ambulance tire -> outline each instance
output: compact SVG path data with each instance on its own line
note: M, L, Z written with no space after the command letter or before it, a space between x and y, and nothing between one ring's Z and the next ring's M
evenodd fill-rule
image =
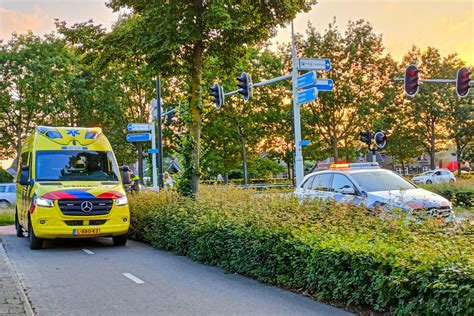
M127 234L122 235L114 236L112 237L113 241L113 244L116 246L125 246L125 245L127 242Z
M17 209L15 212L15 220L16 236L19 237L24 237L23 233L23 229L19 222Z
M28 223L28 229L29 243L30 249L34 250L41 249L43 244L43 240L35 236L33 228L31 224L31 220L29 218Z

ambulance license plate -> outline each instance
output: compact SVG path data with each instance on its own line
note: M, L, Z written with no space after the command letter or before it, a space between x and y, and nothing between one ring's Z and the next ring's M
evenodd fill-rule
M100 228L83 228L79 229L73 229L73 235L95 235L100 234Z

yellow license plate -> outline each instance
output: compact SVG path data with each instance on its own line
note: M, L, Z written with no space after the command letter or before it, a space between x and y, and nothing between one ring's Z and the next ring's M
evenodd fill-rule
M73 229L73 235L95 235L100 234L100 228L83 228L79 229Z

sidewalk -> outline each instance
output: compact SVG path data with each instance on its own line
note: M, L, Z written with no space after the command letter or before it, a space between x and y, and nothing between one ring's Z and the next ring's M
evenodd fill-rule
M15 230L14 226L0 226L0 315L34 315L23 291L22 287L10 261L3 247L2 240L2 235L11 235L15 234Z

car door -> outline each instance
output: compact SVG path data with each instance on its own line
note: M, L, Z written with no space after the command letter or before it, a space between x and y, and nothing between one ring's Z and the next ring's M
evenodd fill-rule
M331 191L331 186L332 172L326 172L328 173L323 173L315 175L314 176L309 190L308 191L309 196L320 199L325 200L333 198L333 194Z
M433 183L439 183L443 181L441 173L441 171L438 171L433 174Z
M29 196L30 186L28 185L23 185L20 183L22 178L30 180L30 172L31 168L27 171L23 171L22 168L24 166L29 166L29 162L30 156L28 152L21 153L17 176L17 188L16 195L17 199L16 203L19 217L19 220L26 229L27 225L27 220L28 218L27 213L30 207L29 202L31 200Z
M357 194L358 192L352 181L345 175L340 173L334 173L331 186L331 190L333 193L334 199L338 202L350 203L359 204L360 202L360 198ZM350 193L351 189L353 193Z

